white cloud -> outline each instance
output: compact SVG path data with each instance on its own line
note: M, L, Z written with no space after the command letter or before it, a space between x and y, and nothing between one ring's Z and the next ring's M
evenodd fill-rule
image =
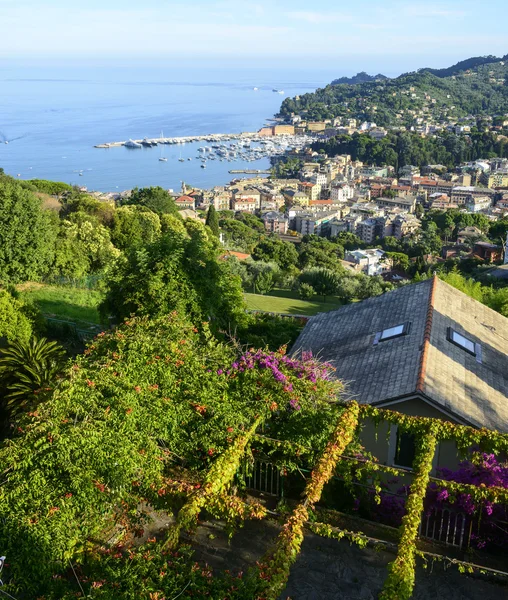
M415 5L405 6L402 10L403 14L410 17L427 18L458 18L468 15L467 10L448 8L435 5L427 5L423 4L421 5Z
M333 22L349 22L353 19L350 15L339 13L330 13L307 11L295 11L287 13L288 17L295 20L303 21L310 24L323 24Z

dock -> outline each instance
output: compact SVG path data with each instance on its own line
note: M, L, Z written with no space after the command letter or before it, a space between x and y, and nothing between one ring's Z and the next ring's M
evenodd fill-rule
M258 170L249 169L245 170L229 170L228 172L231 174L271 174L271 171L263 170Z
M256 139L266 139L260 137L257 132L241 132L243 133L223 134L213 134L175 137L151 138L138 139L131 140L139 144L146 142L154 144L182 144L196 142L221 142L231 140L237 140L245 138ZM101 149L125 146L127 140L123 141L109 142L95 145L94 148L103 148Z

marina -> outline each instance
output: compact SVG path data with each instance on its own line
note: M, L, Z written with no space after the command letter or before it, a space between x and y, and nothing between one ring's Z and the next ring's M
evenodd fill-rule
M204 170L211 161L224 162L240 162L245 163L254 162L284 154L290 150L301 149L315 139L310 135L295 135L285 134L273 136L268 136L257 133L223 134L213 134L192 136L170 137L164 137L161 131L161 137L155 138L131 139L121 142L113 142L96 145L95 148L110 149L108 148L123 147L129 150L149 149L155 147L160 147L160 156L158 160L166 163L168 158L164 156L164 148L169 145L179 147L178 161L183 163L194 159L201 162L200 167ZM269 170L244 168L235 170L229 170L229 173L260 174L269 174ZM187 154L197 146L197 155L182 157L182 149L187 148Z

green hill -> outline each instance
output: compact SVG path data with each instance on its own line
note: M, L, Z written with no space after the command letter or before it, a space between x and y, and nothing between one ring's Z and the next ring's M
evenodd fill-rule
M469 115L494 115L508 113L508 61L494 57L471 58L447 69L435 70L427 69L405 74L393 79L374 80L357 83L333 83L312 93L285 99L280 110L280 116L287 117L296 113L309 120L320 120L341 117L372 121L382 126L411 125L419 118L430 124L448 122Z

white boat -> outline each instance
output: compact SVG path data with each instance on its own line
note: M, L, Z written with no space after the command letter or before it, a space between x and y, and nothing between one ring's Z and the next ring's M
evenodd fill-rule
M258 91L259 88L258 87L254 87L253 90L254 91Z
M201 168L205 169L206 168L206 164L201 164Z
M167 162L167 158L164 155L164 149L162 144L161 147L161 153L159 159L160 162ZM161 140L164 138L162 130L161 132L161 137L160 135Z
M142 146L140 143L136 142L131 139L130 139L126 142L125 142L124 146L128 148L142 148Z

